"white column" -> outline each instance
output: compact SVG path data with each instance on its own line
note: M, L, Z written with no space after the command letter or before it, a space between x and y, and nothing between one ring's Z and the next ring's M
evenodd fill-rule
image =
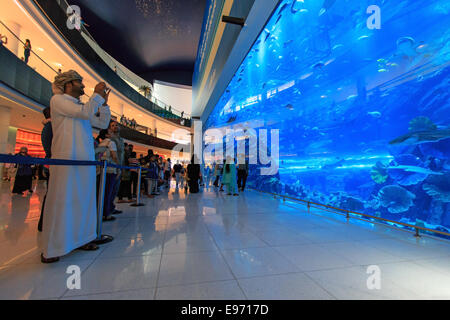
M4 154L7 153L8 145L8 131L10 123L11 112L10 108L2 106L0 106L0 153ZM3 170L4 164L0 162L0 178L3 177Z
M8 40L6 47L11 51L17 56L19 57L19 58L23 56L23 52L19 51L23 46L16 37L9 32L9 31L4 28L6 36L7 36ZM16 36L20 38L21 27L22 26L17 23L12 21L6 21L6 25Z
M124 113L124 105L125 104L121 103L119 105L119 119Z

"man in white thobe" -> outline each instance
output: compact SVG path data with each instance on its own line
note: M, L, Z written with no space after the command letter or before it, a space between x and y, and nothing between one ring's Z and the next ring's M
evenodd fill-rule
M44 210L41 260L44 264L58 261L60 256L65 255L75 249L94 250L99 248L91 242L96 238L97 215L96 192L96 166L71 166L50 166L50 178L48 192ZM58 88L65 94L55 94L50 101L53 134L52 147L52 158L57 159L95 161L92 126L103 129L108 127L111 115L107 102L109 94L105 83L99 83L95 88L94 93L86 104L80 102L79 97L85 94L81 76L71 69L70 71L55 76L54 88Z

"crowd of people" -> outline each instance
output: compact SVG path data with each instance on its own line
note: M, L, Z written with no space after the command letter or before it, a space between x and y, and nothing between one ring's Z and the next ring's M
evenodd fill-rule
M128 127L132 129L136 129L137 125L137 123L135 119L130 119L122 115L120 118L120 124L121 124Z

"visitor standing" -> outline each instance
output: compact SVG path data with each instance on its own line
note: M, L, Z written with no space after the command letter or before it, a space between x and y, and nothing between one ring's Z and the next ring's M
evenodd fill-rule
M248 164L245 159L240 160L237 169L238 169L237 174L238 179L237 182L238 190L240 191L244 191L248 174Z
M24 47L24 61L27 65L28 63L32 48L31 43L29 39L26 39L26 41Z
M50 166L50 178L46 204L44 210L42 240L41 245L42 249L41 260L44 264L58 261L60 256L67 254L77 248L84 250L97 250L97 246L91 242L97 237L96 230L97 225L96 180L96 169L92 166ZM92 133L92 127L107 128L110 118L110 110L107 104L110 91L103 81L95 86L94 93L86 104L81 103L79 99L84 93L83 78L75 71L71 70L55 77L54 85L65 94L52 96L50 103L53 137L51 150L52 158L59 159L93 161L95 157Z
M111 120L108 129L111 136L110 139L116 143L117 151L117 156L118 160L117 164L124 167L125 161L125 144L124 139L120 137L120 127L117 121ZM117 173L115 182L114 189L112 196L112 203L111 205L113 214L119 214L123 212L120 210L116 209L114 202L115 198L117 197L120 186L121 178L121 170L119 169Z
M187 168L187 172L189 188L189 192L192 193L198 193L199 191L200 168L197 158L194 154L191 160L191 162Z
M237 189L237 183L236 166L232 157L227 157L227 160L224 166L224 169L222 183L226 186L228 195L238 196Z
M22 195L24 191L28 190L31 194L33 192L32 187L32 183L33 177L32 179L33 172L30 164L17 164L17 169L13 188L12 193ZM24 157L30 157L28 153L28 147L21 147L19 153L16 155Z
M51 158L51 146L53 137L53 133L51 123L51 119L50 108L48 107L43 110L43 113L45 118L43 122L44 126L41 133L41 142L44 149L45 154L45 158L47 159ZM42 231L43 215L48 190L49 172L48 168L44 166L44 170L46 178L47 184L47 190L45 195L43 199L40 217L38 224L38 231Z

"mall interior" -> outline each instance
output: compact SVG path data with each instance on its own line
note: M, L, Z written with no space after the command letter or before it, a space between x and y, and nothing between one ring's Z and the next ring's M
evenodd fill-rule
M0 300L438 300L450 299L450 3L445 0L165 0L0 0Z

